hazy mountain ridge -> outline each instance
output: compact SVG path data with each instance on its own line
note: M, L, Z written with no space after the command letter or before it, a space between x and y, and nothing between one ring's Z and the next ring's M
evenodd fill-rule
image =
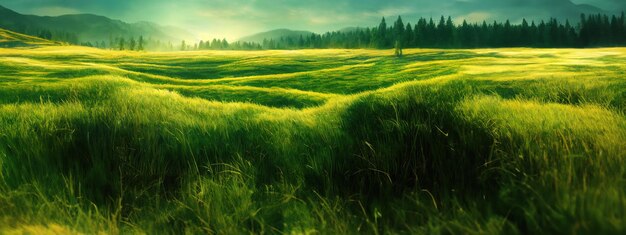
M469 21L480 21L484 20L489 21L497 20L499 21L510 20L513 22L519 22L523 19L538 21L545 20L551 18L555 18L561 21L569 20L571 22L579 22L581 14L617 14L616 9L605 10L590 4L577 4L569 0L487 0L479 2L473 1L456 1L455 8L460 14L458 15L460 19L466 16L470 16L475 13L481 13L486 17L479 19L466 19Z
M271 40L271 39L276 40L280 40L280 38L297 37L301 35L304 37L309 36L314 33L310 31L297 30L283 29L274 30L258 33L240 38L238 41L245 42L249 42L262 43L264 39Z
M150 22L127 23L120 20L111 19L107 17L93 14L75 14L58 16L54 17L48 16L24 15L0 6L0 28L3 28L19 32L23 32L35 30L49 30L55 32L65 32L75 34L80 42L108 41L112 37L137 37L142 36L146 38L151 38L156 40L176 42L183 40L194 40L195 36L183 29L178 29L175 35L169 33L172 26L163 26Z

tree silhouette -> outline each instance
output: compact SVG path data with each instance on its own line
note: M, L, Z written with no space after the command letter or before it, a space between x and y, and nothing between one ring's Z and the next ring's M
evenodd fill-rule
M125 50L125 40L122 36L119 40L119 50Z
M129 50L133 51L134 49L135 51L136 44L137 44L134 38L132 36L129 42Z
M415 45L415 37L414 39L415 33L414 35L413 29L410 23L407 23L406 27L405 28L404 41L404 45L407 47L414 47Z
M144 49L144 41L143 36L140 36L138 42L137 50L139 51L143 51Z
M383 17L381 22L378 27L377 32L377 39L376 37L377 47L380 48L385 48L387 44L387 26L385 18Z

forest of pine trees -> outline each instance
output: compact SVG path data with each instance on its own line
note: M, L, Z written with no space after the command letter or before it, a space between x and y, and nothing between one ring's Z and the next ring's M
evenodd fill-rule
M441 17L438 21L431 19L420 18L416 25L404 24L401 16L389 27L384 17L378 27L368 28L359 28L345 32L338 31L321 34L302 35L298 37L281 38L277 40L265 40L261 47L265 49L336 48L376 48L380 49L401 48L481 48L504 47L549 47L553 48L570 47L626 46L626 26L624 12L620 16L594 15L582 15L580 23L573 25L568 21L560 22L555 19L537 22L524 20L519 24L515 25L509 21L501 22L495 22L469 23L464 21L460 24L455 24L450 17Z
M192 48L198 50L259 50L263 49L261 45L257 43L247 42L238 42L230 43L225 39L220 40L218 39L212 39L214 40L201 41Z
M142 36L137 38L133 37L124 38L126 37L111 37L108 43L104 41L100 42L84 42L79 45L105 49L118 50L145 51L180 51L203 50L263 50L262 46L258 43L240 42L229 43L226 39L219 40L217 39L210 40L205 42L201 41L195 44L191 44L184 41L177 45L175 45L170 42L163 42L159 40L146 39Z

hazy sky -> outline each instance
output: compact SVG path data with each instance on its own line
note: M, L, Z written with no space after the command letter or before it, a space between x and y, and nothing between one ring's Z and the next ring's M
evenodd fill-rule
M616 12L626 8L626 0L313 0L309 1L305 0L0 0L0 4L21 13L54 16L63 14L92 13L130 22L143 21L150 21L161 24L178 26L189 30L204 38L221 37L233 39L253 33L279 28L286 28L324 32L350 26L369 26L376 25L382 16L395 17L402 14L406 21L415 22L417 17L438 17L443 14L452 16L456 19L468 19L473 21L510 19L517 22L521 17L538 18L558 15L560 9L553 7L570 1L576 4L589 4Z

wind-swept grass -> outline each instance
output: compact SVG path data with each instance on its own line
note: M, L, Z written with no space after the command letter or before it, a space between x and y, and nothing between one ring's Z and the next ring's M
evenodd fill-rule
M344 50L148 53L102 51L75 47L50 47L26 50L0 48L0 79L0 230L9 233L220 233L225 234L258 233L355 234L359 233L476 234L520 234L623 233L626 229L626 120L624 116L626 50L619 48L584 50L548 50L514 49L486 50L407 50L403 59L394 58L390 51Z

